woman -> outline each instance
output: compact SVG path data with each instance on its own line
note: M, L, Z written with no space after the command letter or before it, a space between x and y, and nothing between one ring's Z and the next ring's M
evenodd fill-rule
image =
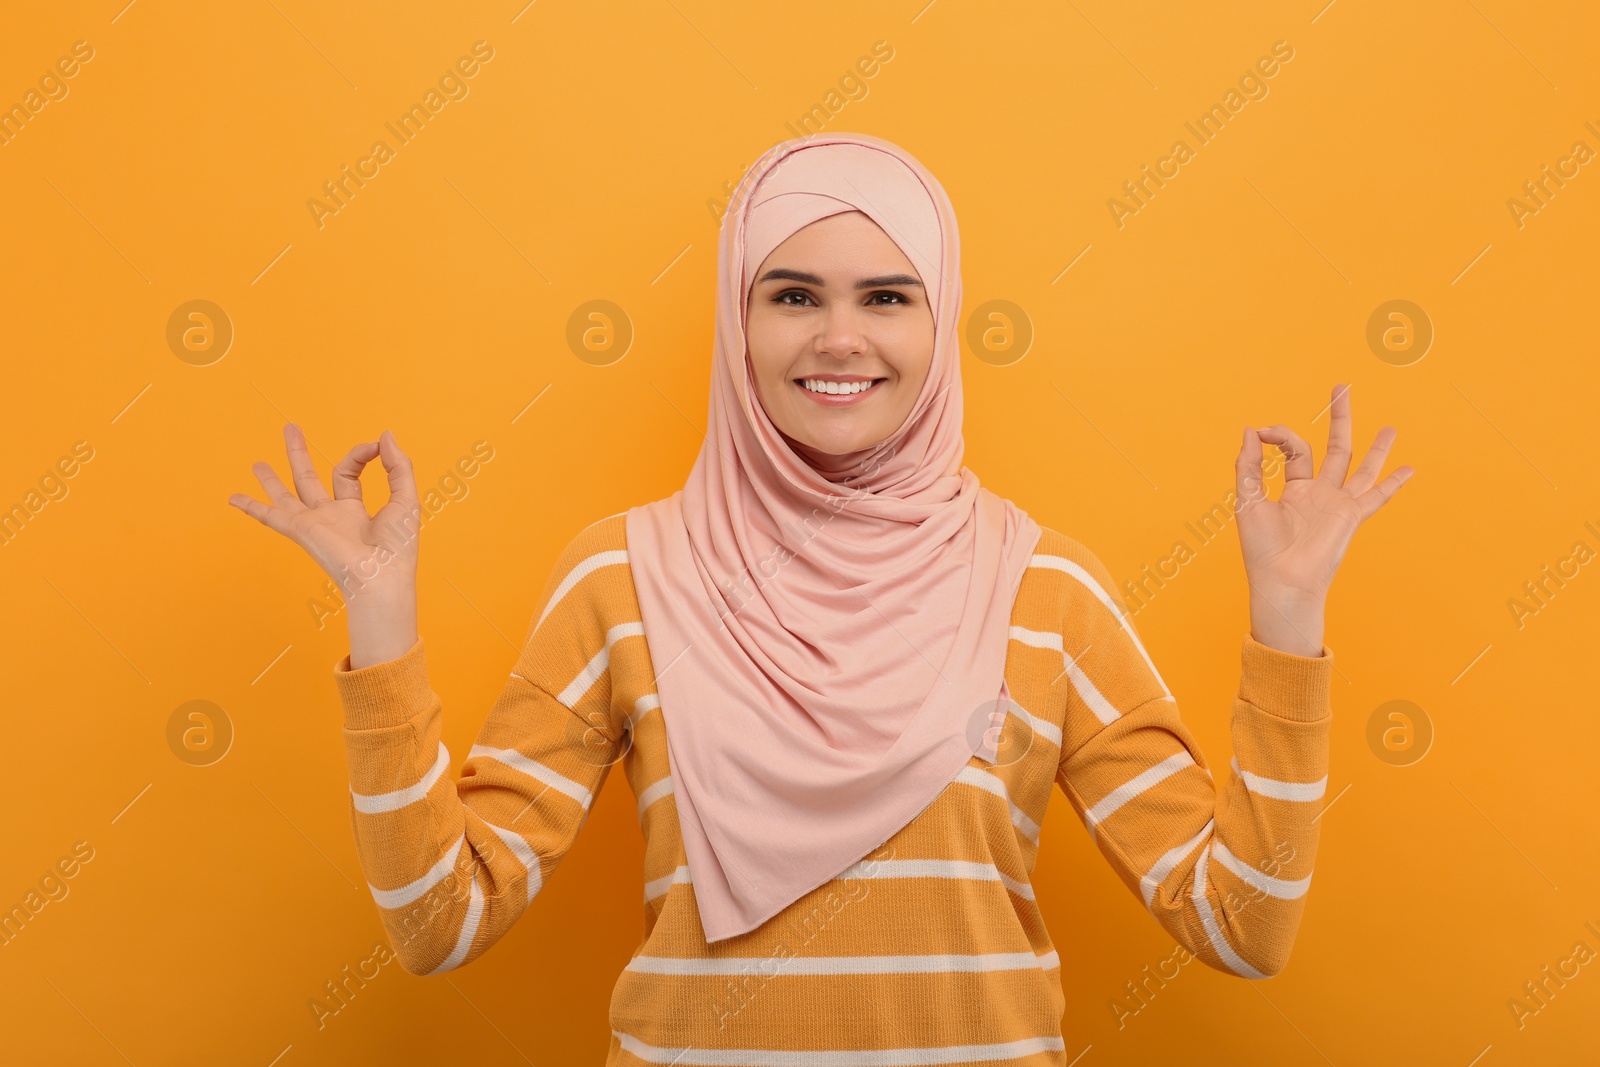
M942 188L911 156L876 137L840 133L775 145L747 173L722 224L709 431L685 487L668 498L600 520L569 541L545 586L527 642L455 782L416 626L416 485L392 433L351 449L324 492L296 426L284 429L299 499L262 463L255 468L275 507L236 494L229 501L300 544L347 590L352 652L337 665L360 859L403 968L418 974L442 973L479 957L519 918L571 845L613 763L624 765L645 837L645 939L613 990L609 1064L1063 1063L1061 965L1029 886L1045 807L1058 783L1117 874L1189 952L1226 973L1262 979L1285 966L1310 880L1327 777L1331 657L1322 640L1324 597L1353 531L1410 477L1406 467L1377 483L1394 431L1386 427L1349 481L1350 401L1334 390L1327 460L1314 478L1309 447L1285 426L1245 431L1236 471L1251 616L1232 721L1235 755L1219 801L1211 773L1094 554L983 488L961 462L960 285L956 220ZM392 499L370 519L360 497L359 472L379 456L388 472ZM1276 502L1261 493L1263 441L1287 453L1286 489Z

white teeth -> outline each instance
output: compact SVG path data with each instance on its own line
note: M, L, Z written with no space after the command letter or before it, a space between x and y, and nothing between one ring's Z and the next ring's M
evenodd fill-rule
M873 385L874 381L842 383L811 379L804 379L804 385L809 391L833 394L851 394L864 391Z

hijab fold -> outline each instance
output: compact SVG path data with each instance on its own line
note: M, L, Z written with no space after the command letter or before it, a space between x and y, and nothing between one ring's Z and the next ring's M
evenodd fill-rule
M933 176L898 146L869 135L840 133L789 140L770 148L746 173L722 220L707 438L681 491L625 513L627 546L667 734L672 787L692 888L708 943L746 933L873 851L930 805L975 754L993 763L1011 609L1041 530L1024 511L986 489L964 465L958 323L961 298L958 233L951 203ZM896 243L921 277L936 325L931 366L905 422L883 442L840 457L790 445L761 407L745 345L745 309L754 274L777 246L805 225L847 210L865 213Z

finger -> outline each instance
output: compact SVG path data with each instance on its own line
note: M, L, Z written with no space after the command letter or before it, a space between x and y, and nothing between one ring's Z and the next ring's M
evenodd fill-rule
M1344 487L1353 494L1359 497L1373 486L1385 464L1397 432L1393 427L1384 427L1378 433L1363 460Z
M350 499L362 501L360 475L365 466L379 454L379 446L377 442L366 442L354 446L332 470L333 498L337 500Z
M1285 456L1285 471L1286 481L1311 478L1314 471L1310 447L1301 437L1285 426L1278 424L1257 431L1261 441L1278 446Z
M331 499L316 473L315 467L309 453L303 432L295 423L289 423L283 428L292 476L300 501L309 506L315 506Z
M286 513L278 508L271 507L244 494L236 493L230 496L228 502L277 532L289 537L289 532Z
M1266 498L1262 468L1263 456L1262 443L1257 431L1248 427L1244 430L1242 445L1236 461L1236 495L1235 512L1240 512L1253 504Z
M418 508L418 495L411 462L408 456L401 451L390 431L385 430L379 439L378 445L384 466L388 476L391 501L399 503L404 509L406 515L411 516Z
M1331 403L1328 446L1319 478L1337 487L1344 484L1352 452L1351 429L1352 423L1348 384L1335 386Z
M270 464L260 461L252 465L253 472L276 507L284 512L286 517L296 511L303 510L305 506L281 481Z
M1357 502L1362 508L1361 521L1364 521L1391 499L1399 489L1415 472L1411 466L1405 466L1398 469L1380 483L1357 498Z

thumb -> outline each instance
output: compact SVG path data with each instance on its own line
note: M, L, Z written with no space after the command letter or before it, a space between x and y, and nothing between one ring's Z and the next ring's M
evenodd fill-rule
M1253 504L1266 498L1262 469L1263 455L1262 443L1254 427L1245 427L1241 447L1236 462L1236 497L1235 512L1242 512Z
M407 517L413 516L418 509L418 494L411 461L398 445L391 431L385 429L378 439L379 453L388 477L390 502L398 506Z

